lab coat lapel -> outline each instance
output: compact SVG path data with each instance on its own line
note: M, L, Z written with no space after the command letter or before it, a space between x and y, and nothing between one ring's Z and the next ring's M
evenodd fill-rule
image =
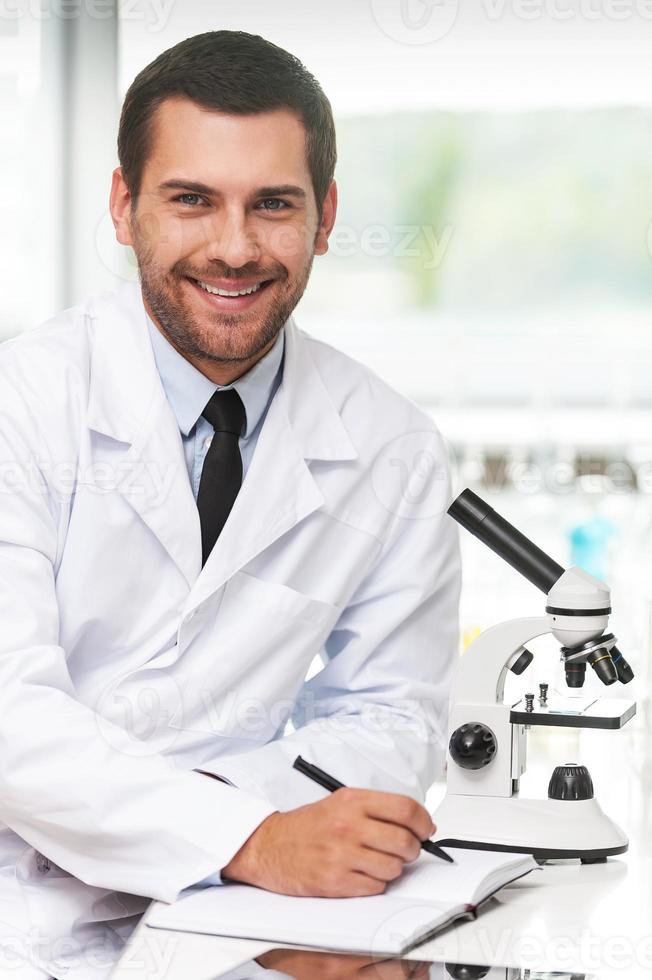
M119 492L156 536L192 586L201 568L200 524L196 505L189 482L178 425L164 393L151 348L139 283L124 283L114 294L100 294L89 322L92 348L90 386L87 422L90 429L108 438L98 440L93 459L108 484Z
M228 519L188 599L186 613L222 586L231 576L324 503L324 498L305 460L353 460L357 454L311 356L308 340L290 317L285 328L285 350L282 382L267 413L250 466Z
M129 502L160 541L182 572L190 587L194 584L201 568L201 539L199 515L190 485L180 434L175 416L166 398L154 396L146 423L125 456L125 463L133 475L133 487L126 490Z
M100 294L89 327L92 334L91 377L87 422L90 428L108 437L110 442L97 448L96 460L109 462L116 476L115 485L165 547L191 586L184 615L214 593L236 572L324 503L324 499L306 460L353 460L358 456L310 352L310 340L297 327L292 317L286 322L283 378L266 416L248 472L227 521L205 566L201 568L201 540L199 518L187 473L179 429L162 387L152 352L139 283L125 283L114 294Z

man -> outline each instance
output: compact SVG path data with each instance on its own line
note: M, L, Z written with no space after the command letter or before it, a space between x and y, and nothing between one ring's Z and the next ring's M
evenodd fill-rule
M136 251L140 281L92 297L0 348L3 481L0 526L3 621L0 663L0 799L3 918L0 950L5 958L25 962L23 977L105 977L150 899L172 901L185 886L235 879L287 894L346 896L377 894L419 853L419 843L435 830L421 800L441 764L450 668L456 644L459 564L455 526L445 513L449 492L446 459L438 432L426 415L354 360L301 332L291 316L308 282L314 255L325 254L336 214L335 139L331 108L319 85L295 58L258 36L222 31L189 38L165 52L135 78L123 105L110 206L118 240ZM352 787L329 795L291 767L298 753ZM323 668L305 680L317 653Z

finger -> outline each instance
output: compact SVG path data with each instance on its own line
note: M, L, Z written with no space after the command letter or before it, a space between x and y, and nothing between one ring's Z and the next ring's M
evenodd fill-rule
M393 856L399 857L405 862L414 861L420 854L420 839L410 829L380 820L370 819L365 823L362 843L366 846Z
M361 801L365 812L368 816L405 827L410 830L422 841L430 837L435 830L435 826L427 810L413 798L404 795L371 791L366 791L365 798Z
M380 894L385 890L386 885L386 881L374 877L359 871L352 871L343 877L342 882L343 889L347 897L362 897Z
M416 961L389 959L384 959L362 966L359 970L360 977L368 977L377 980L405 980L409 978L413 980L427 980L431 964L426 964Z
M427 962L411 961L404 960L403 962L406 978L412 978L412 980L427 980L430 975L430 970L431 964Z
M376 879L386 882L394 880L401 875L405 862L400 858L386 853L362 846L356 850L352 865L354 869Z

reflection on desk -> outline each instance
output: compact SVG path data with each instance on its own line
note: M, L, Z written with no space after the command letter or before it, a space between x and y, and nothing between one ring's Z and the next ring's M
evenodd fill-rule
M553 760L581 758L589 766L596 786L615 820L630 834L629 852L602 865L583 866L569 861L556 862L505 889L482 910L477 919L448 929L405 955L412 962L432 962L429 976L449 980L443 964L492 964L485 976L492 980L539 980L593 977L597 980L649 980L652 975L652 730L652 707L646 707L645 698L639 698L639 715L621 732L546 729L544 737L532 739L525 794L536 795L537 786L544 785ZM265 954L270 944L147 928L145 915L110 980L216 980L237 966ZM439 783L429 793L428 806L433 811L445 789ZM274 980L268 970L263 980ZM264 970L255 962L252 969Z
M478 980L600 980L586 974L549 972L535 972L528 969L497 967L452 963L433 964L416 960L379 958L370 956L327 953L301 949L280 948L269 951L235 969L221 975L219 980L279 980L286 977L295 980L382 980Z

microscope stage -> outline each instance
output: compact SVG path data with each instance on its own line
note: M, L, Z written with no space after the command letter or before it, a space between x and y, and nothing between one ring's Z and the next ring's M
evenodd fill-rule
M636 702L632 700L583 697L565 697L549 695L547 705L541 705L536 698L532 712L525 709L525 698L514 704L510 712L510 722L514 724L603 729L620 729L632 718L636 711Z

